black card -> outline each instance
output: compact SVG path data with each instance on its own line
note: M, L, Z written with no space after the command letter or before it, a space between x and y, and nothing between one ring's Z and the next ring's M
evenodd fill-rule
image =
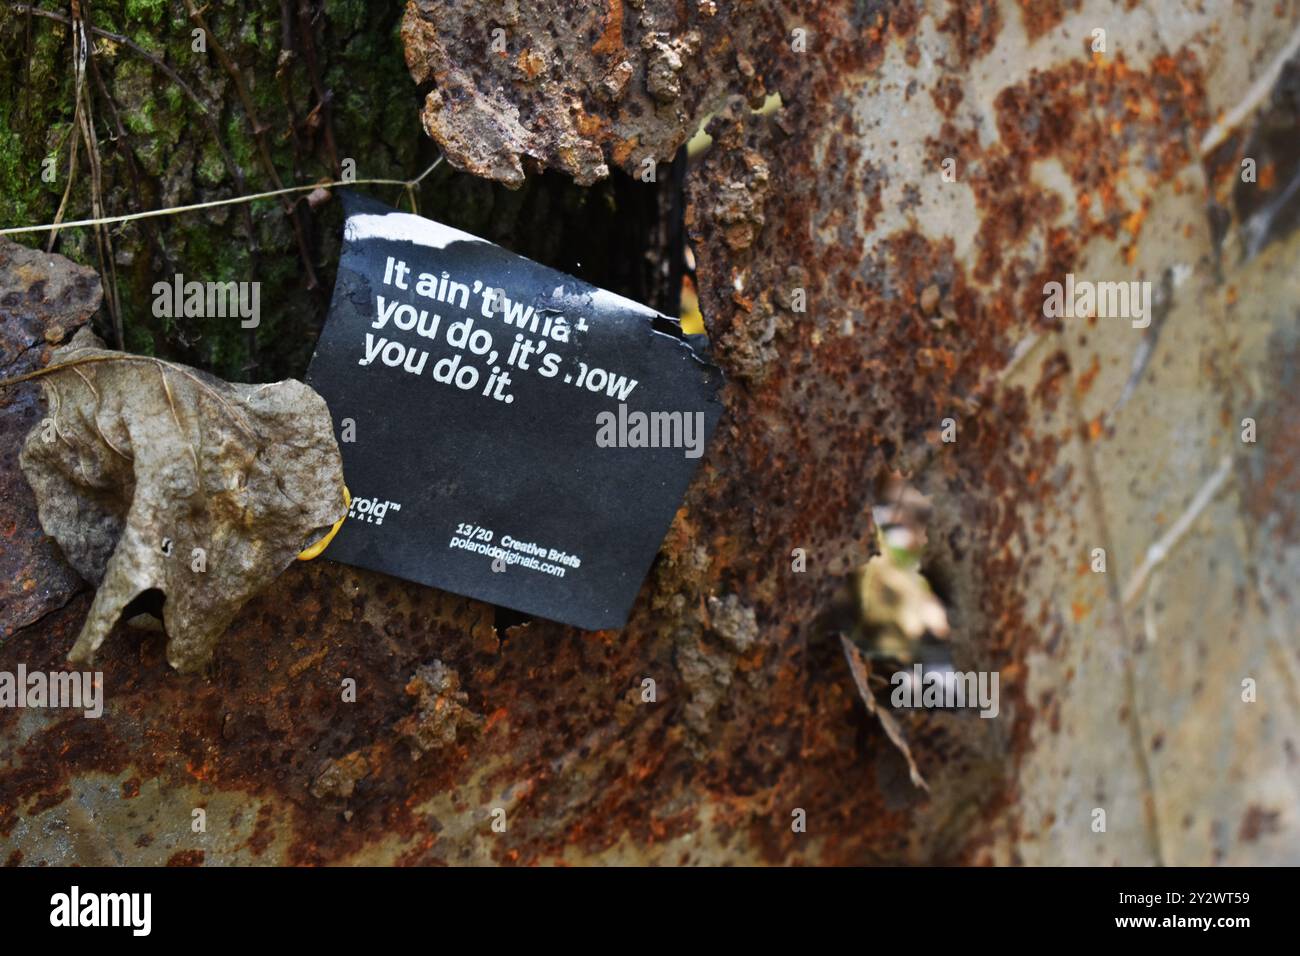
M669 317L460 231L362 197L346 195L344 243L331 309L307 376L330 406L353 502L346 521L324 556L587 629L620 627L626 618L720 415L720 375Z

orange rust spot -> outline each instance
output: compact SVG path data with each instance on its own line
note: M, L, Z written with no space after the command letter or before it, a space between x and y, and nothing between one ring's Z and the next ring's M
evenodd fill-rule
M314 653L297 661L288 668L287 672L290 677L297 678L300 674L319 663L328 653L329 646L322 646Z
M1108 210L1119 208L1118 196L1114 187L1110 180L1100 184L1099 189L1103 207Z
M601 132L606 123L600 117L584 112L580 110L575 121L579 132L585 137L592 137Z
M612 156L616 164L623 165L639 143L639 137L633 137L628 139L619 141L613 144L611 151Z
M1147 208L1143 206L1132 213L1123 221L1122 228L1132 235L1136 237L1140 231L1147 214Z
M542 73L546 65L544 58L532 51L521 51L516 60L516 65L520 72L529 80L534 80Z
M623 50L622 30L623 26L623 13L622 0L608 0L604 30L601 36L592 48L592 53L601 54L614 53Z
M1077 623L1081 621L1089 612L1088 606L1081 602L1076 601L1071 603L1071 609L1073 620Z
M1099 416L1089 422L1087 427L1089 439L1094 441L1101 436L1103 429L1102 418Z
M1100 370L1100 363L1098 355L1094 355L1090 366L1079 376L1076 387L1077 393L1081 396L1086 395L1091 389Z

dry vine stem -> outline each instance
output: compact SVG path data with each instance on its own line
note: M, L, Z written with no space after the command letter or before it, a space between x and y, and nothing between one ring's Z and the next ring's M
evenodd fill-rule
M361 185L397 185L406 188L414 206L413 189L442 163L444 158L440 157L415 179L407 181L377 178L325 182L298 186L226 199L95 219L32 226L12 227L0 229L0 236L39 232L54 229L61 229L122 223L222 206L249 202L291 193Z

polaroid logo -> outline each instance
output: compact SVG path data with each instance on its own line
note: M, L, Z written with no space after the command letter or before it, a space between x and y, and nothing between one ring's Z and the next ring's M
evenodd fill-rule
M153 316L161 318L215 318L238 317L242 328L256 328L260 323L260 281L234 282L213 282L185 281L183 275L178 273L170 283L164 280L155 283L152 290L154 295Z
M1068 273L1064 284L1054 281L1046 283L1043 288L1044 300L1043 315L1048 318L1087 318L1095 315L1101 318L1118 318L1131 319L1133 328L1145 329L1151 322L1151 283L1147 281L1102 282L1076 281L1073 273Z
M924 671L921 663L916 663L910 671L896 671L891 678L894 689L891 694L891 703L894 708L980 708L980 718L995 718L999 712L999 672L959 672L948 669Z
M596 445L602 448L684 448L685 458L700 458L703 452L706 433L704 412L628 412L626 404L619 404L617 416L613 411L602 411L596 415L597 430Z
M151 929L151 893L81 893L78 886L73 885L69 893L59 893L51 896L50 924L55 927L130 927L136 937L149 936Z
M102 695L103 672L28 672L25 665L19 664L16 672L0 671L0 708L59 708L82 709L85 717L95 720L103 715Z
M353 498L348 513L349 518L361 520L381 526L388 511L400 511L401 507L400 503L391 501L368 498Z

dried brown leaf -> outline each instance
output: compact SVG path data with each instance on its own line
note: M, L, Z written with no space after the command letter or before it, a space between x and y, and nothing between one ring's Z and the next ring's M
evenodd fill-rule
M293 380L261 385L230 384L182 365L105 349L102 342L85 328L54 354L51 366L23 378L42 378L51 427L38 423L26 440L19 462L36 497L41 524L82 576L99 587L69 660L87 665L127 606L152 589L162 593L168 660L179 671L193 671L207 664L219 639L239 609L344 514L341 460L326 403L311 388Z
M869 685L871 666L858 649L846 636L840 634L840 641L856 687L868 711L877 718L888 737L905 759L908 766L911 780L914 786L929 792L929 787L920 773L900 728L889 711L879 707Z

